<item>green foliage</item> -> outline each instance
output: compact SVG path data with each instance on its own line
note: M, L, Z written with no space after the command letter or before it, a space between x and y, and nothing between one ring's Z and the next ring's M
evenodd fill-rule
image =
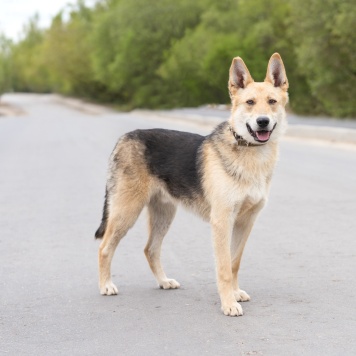
M298 113L323 114L355 117L356 77L356 33L353 29L356 17L352 0L313 0L306 4L296 0L154 0L106 0L98 1L94 8L88 8L82 0L78 0L76 4L57 14L48 30L39 29L37 16L33 17L25 27L23 39L11 47L11 51L0 49L0 89L12 87L16 90L46 92L51 91L81 96L103 101L114 102L127 107L152 107L194 106L209 103L225 103L229 101L227 90L228 70L233 57L238 56L243 58L256 81L264 79L268 59L272 53L279 52L284 60L290 85L291 108ZM13 76L5 75L4 68L11 62Z
M30 19L28 24L24 26L23 35L23 39L18 44L14 45L12 50L13 76L12 82L14 90L18 91L43 92L47 92L50 90L50 86L48 82L48 71L43 62L43 44L44 32L38 26L39 19L38 15L36 15Z
M228 71L233 57L238 56L242 57L256 80L264 80L269 56L274 52L279 51L284 59L291 63L294 59L289 55L287 42L279 35L287 30L285 20L290 8L284 3L277 0L270 0L267 4L266 0L246 0L234 1L226 0L217 2L211 2L210 6L206 8L199 24L194 30L189 32L168 51L166 60L160 71L162 76L168 81L171 77L180 87L175 87L176 93L174 105L196 105L208 102L228 102L227 82L228 78Z
M170 0L158 0L149 3L145 0L136 0L134 1L119 1L111 2L106 10L101 10L97 17L96 26L92 41L94 50L92 58L96 78L108 86L109 91L115 96L116 92L118 100L129 103L134 106L146 106L153 107L161 104L164 94L162 79L157 75L157 71L164 59L164 53L170 46L173 40L182 37L185 31L197 23L201 10L198 3L187 0L174 1Z
M11 41L4 36L5 35L0 34L0 96L5 92L11 89L12 70L11 65Z
M43 45L43 57L50 74L49 79L51 90L66 94L75 94L81 96L86 96L95 97L96 93L101 91L101 86L94 78L90 57L93 50L88 36L92 33L92 19L93 15L91 10L85 6L83 2L78 2L76 6L73 6L69 14L69 19L67 22L63 21L63 13L59 13L53 20L51 26L46 33Z
M320 110L335 116L356 116L356 53L355 49L356 37L355 27L356 19L355 4L353 0L339 0L311 1L306 7L301 1L293 0L292 5L293 9L291 21L292 25L292 34L295 39L295 51L297 56L298 72L305 73L306 80L310 88L310 93L315 99Z

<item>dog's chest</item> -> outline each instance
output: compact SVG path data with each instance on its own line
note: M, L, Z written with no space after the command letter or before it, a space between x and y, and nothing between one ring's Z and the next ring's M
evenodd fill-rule
M266 199L268 192L269 181L273 171L257 165L252 167L240 165L236 168L234 176L224 173L228 176L225 179L225 189L228 190L232 201L241 202L245 204L252 205L259 203L261 200Z
M267 197L270 181L277 156L272 150L258 151L252 151L242 155L230 156L229 158L212 160L209 171L211 176L206 180L210 186L208 190L213 192L212 198L226 199L232 204L239 202L249 204L256 204Z

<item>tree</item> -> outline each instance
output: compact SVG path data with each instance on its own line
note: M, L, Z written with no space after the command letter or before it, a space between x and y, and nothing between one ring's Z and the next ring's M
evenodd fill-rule
M141 106L152 107L163 104L163 98L167 95L162 79L156 72L164 60L164 54L174 40L183 36L186 30L192 27L198 22L200 10L199 6L200 2L192 2L188 0L159 0L149 3L145 0L134 0L132 1L113 1L109 3L106 11L102 11L97 17L95 29L93 35L93 61L96 78L108 86L110 92L116 95L121 102L128 103L133 106Z
M11 80L12 76L11 61L11 41L8 39L2 34L0 34L0 97L6 91L11 89Z
M52 91L118 103L128 108L137 107L152 107L194 106L209 103L225 103L229 101L227 89L228 71L233 56L242 56L256 81L262 81L265 77L267 60L273 52L280 52L285 64L290 85L291 108L297 113L312 114L326 114L338 116L356 116L356 53L355 49L356 33L353 29L356 18L353 0L311 0L308 5L296 0L156 0L99 0L94 7L85 6L85 0L78 0L75 4L67 7L54 18L49 29L43 30L38 27L38 16L32 17L24 29L23 38L11 46L11 51L3 50L0 54L0 85L9 86L4 65L12 65L12 86L15 90L45 92Z
M43 47L44 31L39 26L39 16L35 14L24 27L22 40L12 47L13 77L13 86L15 91L48 92L50 89L50 84L48 80L49 76L49 72L43 57Z
M270 55L277 50L281 53L287 67L293 67L293 57L290 53L290 46L285 36L290 8L288 3L277 0L246 0L234 1L228 0L210 1L206 3L199 25L191 31L187 31L184 37L178 41L167 51L166 60L160 69L161 76L176 83L174 87L175 93L172 97L172 105L197 105L212 102L229 102L227 87L228 71L233 57L240 56L245 60L255 80L263 81L266 71L266 64Z
M291 32L295 40L298 63L298 71L305 74L308 84L311 89L311 94L316 100L315 104L319 106L321 112L331 115L344 117L348 116L356 117L356 53L355 49L356 35L354 28L356 21L356 13L354 9L354 0L340 0L310 1L306 7L303 2L292 0Z
M49 80L52 90L58 92L66 94L72 94L80 96L95 97L96 93L101 91L99 85L94 79L91 62L91 55L92 49L88 38L92 30L92 10L84 5L84 1L79 1L71 7L68 21L63 21L63 11L59 12L53 19L50 27L46 33L43 46L43 58L49 70Z

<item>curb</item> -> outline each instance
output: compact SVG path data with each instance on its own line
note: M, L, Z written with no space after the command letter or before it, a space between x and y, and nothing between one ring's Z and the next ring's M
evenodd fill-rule
M333 143L351 145L356 145L356 129L339 127L323 126L296 124L289 124L285 137L294 139L313 140L320 141L326 143ZM136 115L159 119L179 121L187 123L201 125L211 129L224 120L223 118L214 116L208 116L188 114L182 115L181 114L167 111L154 111L137 109L130 112L131 115ZM80 99L66 97L56 94L52 94L51 98L54 102L59 103L91 115L101 115L116 112L103 106L86 102Z
M106 114L111 112L113 111L101 105L94 104L83 101L85 100L80 99L67 97L57 94L51 94L51 98L53 102L61 104L69 107L86 113L92 115L99 115Z
M298 139L309 140L325 141L329 143L335 143L351 145L356 145L356 129L337 127L308 125L292 124L294 125L289 124L285 137ZM212 128L224 120L220 117L196 115L181 115L167 112L140 110L132 110L130 114L170 120L182 121L201 125Z
M289 125L286 135L287 137L296 138L301 138L305 139L314 140L326 141L331 143L335 143L348 144L356 145L356 129L342 128L338 127L320 126L298 125Z

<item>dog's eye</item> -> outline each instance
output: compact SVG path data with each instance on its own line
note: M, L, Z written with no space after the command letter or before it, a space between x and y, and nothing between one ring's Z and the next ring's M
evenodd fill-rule
M269 99L268 102L268 103L272 105L276 103L277 101L273 99Z
M245 102L249 105L254 105L255 104L254 100L248 100Z

